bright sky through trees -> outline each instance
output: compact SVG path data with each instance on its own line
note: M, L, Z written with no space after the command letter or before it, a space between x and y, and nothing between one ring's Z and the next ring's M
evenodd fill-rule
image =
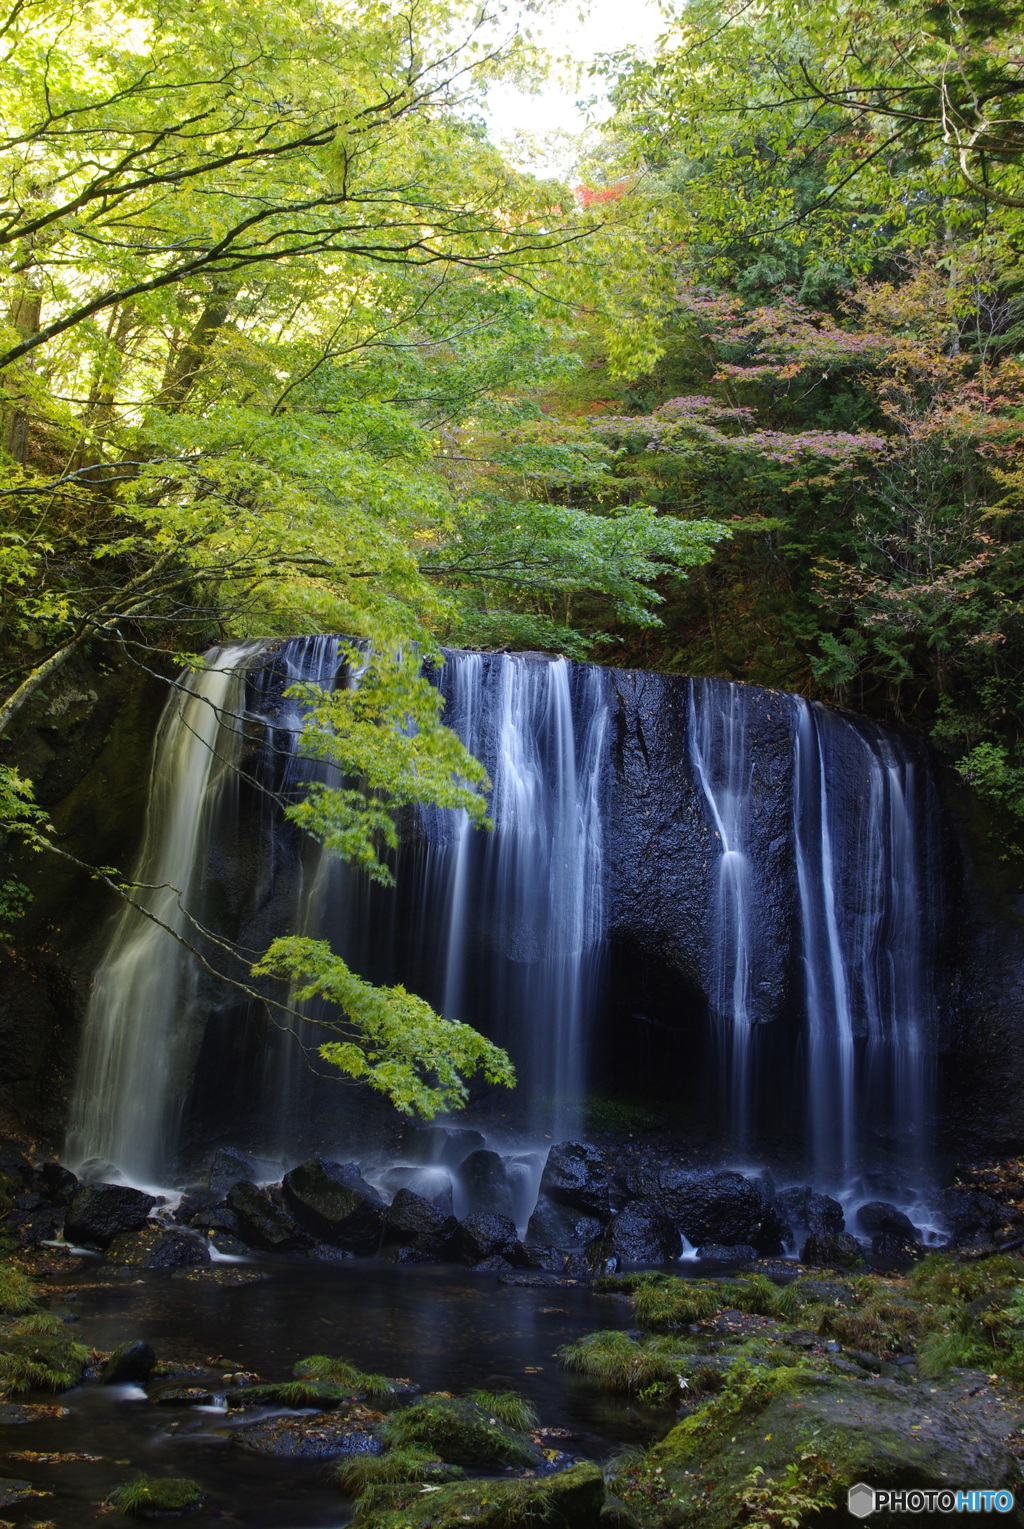
M598 55L616 53L630 46L648 52L667 24L658 0L638 0L626 6L621 0L569 0L565 3L546 1L529 27L534 38L558 61L546 86L538 93L528 93L509 84L494 84L488 92L486 115L492 138L516 159L539 171L571 176L579 155L579 140L591 122L604 120L611 111L600 81L588 77L588 70Z

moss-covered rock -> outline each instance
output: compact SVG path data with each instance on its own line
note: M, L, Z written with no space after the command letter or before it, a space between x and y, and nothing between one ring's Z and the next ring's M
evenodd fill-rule
M354 1529L461 1529L468 1520L478 1529L596 1529L604 1497L604 1486L600 1470L594 1464L582 1463L551 1476L521 1480L473 1480L425 1492L422 1485L380 1485L369 1488L357 1502Z
M697 1409L640 1459L627 1465L614 1480L613 1491L625 1500L642 1525L728 1529L742 1522L847 1523L846 1491L853 1482L864 1479L876 1487L1019 1486L1019 1469L1007 1445L1016 1424L1016 1409L992 1390L979 1400L980 1375L960 1376L939 1387L908 1387L884 1380L855 1381L797 1365L770 1370L736 1366L723 1393Z
M334 1469L334 1479L342 1490L353 1497L358 1496L372 1485L426 1483L435 1485L463 1479L465 1473L462 1468L441 1460L427 1451L412 1447L392 1448L381 1455L355 1455L341 1460Z
M151 1518L188 1513L201 1506L204 1495L198 1483L190 1479L170 1477L156 1478L142 1475L122 1484L110 1492L109 1503L121 1512L144 1518Z
M414 1446L428 1450L453 1463L480 1466L538 1467L545 1463L543 1451L524 1434L509 1427L474 1401L439 1393L428 1396L390 1417L382 1431L382 1439L387 1446Z

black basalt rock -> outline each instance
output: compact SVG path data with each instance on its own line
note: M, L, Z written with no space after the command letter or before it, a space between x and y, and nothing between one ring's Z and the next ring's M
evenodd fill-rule
M809 1232L839 1232L845 1230L845 1217L841 1204L830 1196L817 1192L810 1186L788 1188L779 1192L775 1198L781 1211L792 1224L806 1228Z
M282 1204L264 1189L249 1181L243 1181L232 1186L227 1197L227 1205L236 1217L240 1236L250 1246L273 1252L298 1251L309 1247L312 1239L298 1225Z
M232 1148L221 1148L214 1156L208 1175L208 1188L215 1201L222 1200L234 1183L242 1181L253 1181L255 1176L255 1166L253 1160L245 1153Z
M606 1221L570 1206L558 1203L542 1193L529 1222L525 1240L530 1248L555 1248L570 1249L582 1247L601 1234Z
M592 1146L577 1142L563 1142L556 1144L550 1149L540 1182L540 1192L551 1200L596 1217L606 1221L610 1213L608 1175L600 1154Z
M856 1267L863 1263L863 1252L860 1244L854 1236L844 1231L836 1233L815 1233L807 1238L800 1255L801 1262L811 1266L842 1269Z
M138 1231L121 1234L114 1238L106 1249L105 1258L107 1262L137 1268L155 1270L194 1267L209 1264L211 1260L209 1249L200 1237L176 1230L157 1227L148 1227Z
M154 1197L132 1187L101 1183L90 1185L80 1185L71 1196L64 1222L65 1236L69 1242L81 1242L106 1247L117 1234L139 1230L145 1223L150 1213L158 1203Z
M914 1241L918 1236L917 1230L907 1215L889 1202L872 1201L860 1206L856 1214L856 1222L859 1230L873 1238L883 1235L894 1235Z
M286 1174L281 1184L285 1203L300 1225L319 1239L364 1254L371 1254L379 1248L387 1206L381 1196L362 1176L354 1163L341 1164L314 1157Z
M150 1377L158 1359L151 1346L143 1340L135 1340L121 1345L113 1351L103 1367L102 1380L104 1384L144 1384Z
M457 1224L450 1242L451 1256L463 1263L475 1265L493 1257L515 1255L519 1248L516 1226L510 1218L486 1213L473 1213Z
M790 1229L769 1199L766 1184L731 1171L697 1170L667 1170L662 1173L657 1202L691 1244L697 1247L708 1244L726 1245L751 1244L767 1255L780 1252Z
M586 1253L590 1266L595 1269L602 1263L613 1260L619 1263L657 1265L674 1261L680 1256L681 1244L678 1229L659 1204L635 1200L613 1217L603 1235L588 1246Z

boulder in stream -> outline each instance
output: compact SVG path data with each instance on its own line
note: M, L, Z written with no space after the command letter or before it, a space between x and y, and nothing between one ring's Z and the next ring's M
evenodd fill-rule
M365 1254L376 1253L382 1236L386 1205L380 1194L363 1178L356 1164L341 1164L314 1157L284 1175L282 1190L285 1203L299 1224L319 1239Z
M148 1227L138 1231L120 1234L111 1241L104 1255L107 1262L126 1266L153 1270L192 1267L208 1264L212 1261L208 1247L202 1238L179 1230L159 1227Z
M863 1263L863 1250L855 1237L845 1231L836 1233L826 1232L812 1234L807 1238L800 1255L801 1262L808 1265L835 1269L854 1268Z
M228 1207L236 1215L240 1237L251 1246L274 1252L298 1251L309 1247L310 1240L281 1203L266 1190L251 1182L244 1181L233 1185L227 1196Z
M516 1226L510 1218L484 1213L476 1213L468 1216L456 1226L451 1239L451 1253L454 1258L466 1264L475 1265L494 1257L506 1257L517 1250L519 1246Z
M451 1168L458 1167L470 1153L486 1147L486 1139L480 1131L468 1128L433 1125L425 1126L409 1123L404 1126L400 1150L410 1163Z
M551 1146L540 1181L540 1192L553 1201L606 1221L610 1213L608 1176L600 1154L592 1146L577 1142L562 1142Z
M681 1244L678 1230L659 1204L643 1201L633 1201L613 1217L603 1236L588 1246L586 1253L590 1266L595 1270L611 1261L616 1263L658 1265L674 1261L680 1256Z
M154 1197L132 1187L105 1183L78 1186L71 1197L65 1217L65 1236L68 1242L80 1242L105 1247L120 1233L136 1231L145 1225L147 1218L158 1202Z
M102 1379L104 1384L144 1384L152 1374L157 1362L157 1357L151 1346L143 1340L135 1340L122 1344L111 1353L103 1368Z
M233 1185L241 1181L253 1181L255 1177L255 1164L249 1155L233 1148L221 1148L214 1156L208 1173L208 1192L218 1201L222 1200Z
M358 1403L347 1408L306 1415L277 1415L234 1429L231 1440L245 1452L277 1459L331 1459L353 1454L380 1454L383 1448L375 1430L383 1420L380 1414Z

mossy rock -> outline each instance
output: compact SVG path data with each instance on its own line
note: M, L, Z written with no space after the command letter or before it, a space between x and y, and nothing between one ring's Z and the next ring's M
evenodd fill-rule
M320 1410L329 1410L358 1401L363 1393L335 1384L311 1380L294 1380L278 1383L261 1383L235 1388L227 1394L228 1406L233 1409L243 1409L269 1405L303 1408L315 1407Z
M204 1495L198 1483L190 1479L173 1477L161 1478L140 1476L118 1486L109 1495L110 1504L122 1512L146 1519L192 1512L202 1504Z
M333 1471L335 1482L346 1494L357 1497L372 1486L392 1484L408 1485L413 1483L444 1484L464 1478L465 1472L461 1467L443 1461L426 1451L411 1447L390 1449L384 1454L351 1456L338 1462Z
M604 1498L604 1483L597 1465L582 1463L547 1477L513 1480L476 1479L425 1492L422 1486L380 1485L369 1488L357 1502L353 1529L460 1529L469 1520L476 1529L596 1529Z
M472 1400L439 1393L427 1396L391 1417L381 1432L385 1446L416 1446L435 1453L445 1460L456 1464L482 1466L505 1466L535 1468L545 1463L543 1451L524 1434L510 1428Z
M812 1523L816 1526L849 1524L845 1494L852 1483L863 1479L876 1487L1019 1486L1020 1472L1006 1442L1015 1425L1015 1409L991 1391L975 1396L981 1376L967 1374L938 1387L909 1387L883 1380L858 1381L794 1367L734 1375L722 1395L700 1407L636 1462L626 1465L612 1485L645 1529L662 1526L728 1529L744 1521Z

